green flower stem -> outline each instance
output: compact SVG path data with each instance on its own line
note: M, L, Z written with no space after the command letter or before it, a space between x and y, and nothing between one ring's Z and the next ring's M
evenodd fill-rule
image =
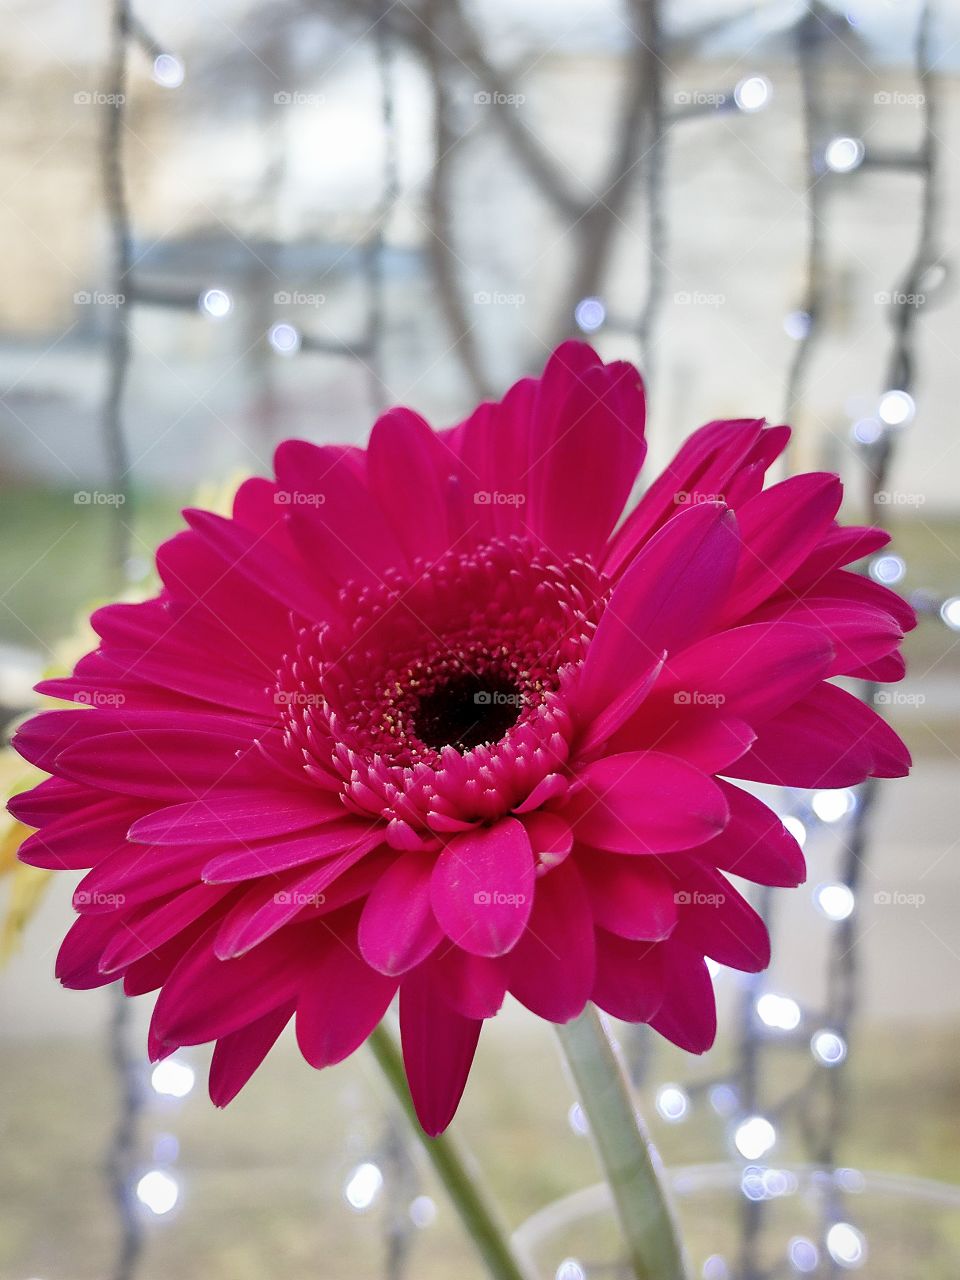
M384 1022L372 1032L368 1042L385 1077L411 1123L413 1129L443 1184L461 1220L484 1262L492 1280L533 1280L533 1271L514 1253L506 1226L471 1166L472 1160L457 1139L448 1131L436 1138L430 1138L422 1131L416 1116L408 1088L400 1054L395 1038Z
M612 1045L593 1006L588 1006L582 1015L557 1029L561 1046L589 1125L595 1148L611 1192L627 1248L629 1261L637 1280L685 1280L688 1275L677 1226L658 1172L651 1143L631 1098L630 1089Z

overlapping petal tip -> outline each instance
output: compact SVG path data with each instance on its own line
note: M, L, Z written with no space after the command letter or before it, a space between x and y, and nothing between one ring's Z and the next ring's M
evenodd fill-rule
M127 995L159 991L148 1044L157 1059L183 1045L215 1041L209 1094L222 1107L238 1093L291 1021L304 1058L322 1068L356 1051L398 997L403 1056L414 1105L426 1133L441 1133L459 1106L482 1027L510 994L536 1016L562 1023L592 1001L615 1017L646 1023L689 1052L706 1052L716 1035L716 1008L706 959L754 972L770 960L765 925L729 877L787 889L803 882L806 867L796 839L750 789L755 783L836 788L907 772L910 757L894 730L834 678L900 679L902 635L916 622L908 604L852 567L885 544L885 533L837 524L840 483L828 474L797 476L763 487L789 431L755 419L710 422L691 437L626 517L621 517L646 452L644 395L636 370L572 342L554 352L541 378L526 378L453 429L437 433L412 409L392 409L375 423L367 450L290 440L277 449L274 479L250 479L237 490L230 519L197 510L156 556L162 590L149 602L107 605L92 616L101 646L43 689L76 705L35 717L17 730L16 748L50 777L10 806L32 828L21 857L36 866L85 872L56 968L63 984L86 990L121 978Z

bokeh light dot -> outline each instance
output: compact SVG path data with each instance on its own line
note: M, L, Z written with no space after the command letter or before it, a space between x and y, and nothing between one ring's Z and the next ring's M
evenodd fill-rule
M734 99L737 106L743 112L753 112L761 109L768 104L772 90L770 82L764 75L753 75L740 80L734 91Z
M796 341L801 341L808 335L811 325L811 317L805 310L795 310L790 312L784 317L783 324L784 330L788 336Z
M576 306L574 315L577 326L582 332L594 332L602 326L606 318L606 309L601 299L596 297L588 297L581 300Z
M857 420L851 428L851 436L856 443L863 445L873 445L883 436L883 424L875 418L864 417Z
M302 338L296 327L286 322L278 322L272 326L268 332L268 341L275 351L283 355L293 355L300 349Z
M729 1270L725 1260L721 1255L713 1254L704 1261L701 1271L702 1280L729 1280Z
M152 70L152 76L155 82L163 87L172 89L181 86L184 80L185 70L183 62L177 56L167 53L159 53L154 60Z
M797 1236L790 1240L787 1253L790 1262L795 1271L803 1274L807 1274L815 1271L819 1264L819 1252L815 1244L807 1238Z
M756 1003L756 1011L761 1021L770 1028L786 1031L794 1030L801 1022L801 1010L797 1002L790 997L768 992L760 996Z
M655 1104L658 1112L662 1118L672 1123L681 1122L687 1115L690 1108L690 1100L688 1095L682 1087L676 1084L669 1083L661 1086L657 1091Z
M842 883L827 883L818 885L814 893L815 902L821 911L828 919L839 922L848 918L853 912L855 905L855 897L850 887Z
M940 609L940 616L944 623L953 630L960 630L960 597L951 597L944 601Z
M378 1166L370 1162L365 1162L356 1167L344 1187L344 1196L348 1204L358 1212L363 1212L372 1206L383 1184L383 1175Z
M141 1203L159 1217L173 1210L179 1197L178 1183L168 1174L160 1170L152 1170L139 1179L136 1188L136 1194Z
M566 1258L559 1265L555 1273L555 1280L586 1280L587 1273L582 1264L577 1260L573 1258Z
M834 138L828 143L824 155L824 160L827 168L836 173L848 173L857 169L863 160L865 152L864 145L860 139L847 136L839 136Z
M190 1066L173 1058L168 1058L157 1064L151 1074L151 1084L156 1093L176 1098L184 1098L192 1089L195 1082L195 1072Z
M814 1033L811 1039L811 1049L816 1059L825 1066L836 1066L843 1062L847 1053L847 1047L843 1038L835 1031L823 1029Z
M811 805L814 812L821 821L828 823L833 823L839 821L853 811L856 806L856 797L850 789L819 790L813 794Z
M776 1130L769 1120L764 1117L755 1115L745 1119L737 1126L734 1136L734 1142L737 1149L744 1158L750 1160L759 1159L776 1144Z
M877 410L880 420L888 426L896 427L905 425L911 421L915 415L915 403L911 395L905 391L896 389L887 391L881 396Z
M869 565L870 576L876 581L886 585L893 585L901 581L906 573L906 564L902 557L892 554L886 554L874 558Z
M199 305L202 312L213 319L223 319L231 312L233 304L230 294L220 288L210 288L203 292L199 300Z
M419 1195L410 1203L409 1214L412 1222L417 1228L422 1229L429 1227L435 1220L437 1216L437 1207L435 1201L429 1195Z
M846 1269L852 1269L860 1266L866 1261L867 1253L865 1238L857 1228L846 1222L837 1222L831 1226L826 1235L826 1245L830 1256L837 1265Z

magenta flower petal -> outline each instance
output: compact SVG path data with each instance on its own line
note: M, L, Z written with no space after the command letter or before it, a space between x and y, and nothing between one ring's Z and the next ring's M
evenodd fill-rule
M781 588L793 572L797 570L831 527L842 497L842 486L835 475L811 473L792 477L763 491L738 509L742 550L733 586L722 621L727 624L740 618Z
M534 882L534 861L529 835L519 819L505 818L491 828L452 837L437 859L431 882L431 899L437 920L452 941L465 950L480 956L499 956L510 950L523 933L532 910Z
M319 1069L345 1059L362 1044L382 1018L397 990L398 980L382 975L364 962L347 936L328 938L327 942L319 942L318 953L305 968L303 985L297 1002L296 1021L297 1042L306 1060Z
M422 1128L430 1136L435 1136L447 1127L459 1104L473 1060L483 1020L462 1017L441 999L430 979L422 970L417 970L404 982L400 997L400 1025L403 1060L414 1106Z
M448 549L452 541L447 508L447 473L453 463L452 456L422 417L408 410L391 410L380 418L372 430L368 450L369 483L372 494L407 556L412 560L419 556L439 557ZM417 521L411 521L409 515L411 508L417 511Z
M674 878L653 858L640 858L586 849L578 860L584 870L592 907L593 918L597 925L616 935L636 941L661 941L670 936L678 921L677 888Z
M621 671L642 669L659 660L664 650L671 651L695 639L705 631L726 594L734 574L740 549L734 513L712 503L679 511L640 553L616 586L587 655L582 672L580 697L584 713L599 711L621 692Z
M249 1080L292 1015L303 1056L317 1067L341 1060L362 1044L398 992L404 1060L416 1110L426 1131L439 1133L457 1109L484 1020L497 1014L508 990L534 1014L561 1023L593 1001L615 1016L646 1023L690 1052L711 1045L717 1021L706 957L749 971L766 964L770 945L762 922L725 873L768 886L797 886L805 875L802 852L773 812L731 779L828 788L906 772L910 757L893 730L830 678L900 679L902 634L916 623L911 607L891 590L844 567L885 545L881 531L838 526L839 482L827 475L797 476L764 489L766 474L790 433L755 419L710 422L694 434L630 512L623 513L645 453L643 388L632 365L606 364L585 344L564 343L539 378L527 378L453 428L436 433L412 409L391 409L376 423L367 449L288 440L276 450L275 477L244 482L227 518L200 511L156 553L161 589L153 600L108 605L92 615L100 646L43 689L77 705L35 716L14 737L21 754L51 776L9 806L35 832L22 847L25 862L84 873L56 970L65 985L89 989L120 979L127 995L158 992L147 1050L159 1059L184 1044L215 1041L210 1096L222 1106Z
M651 854L690 848L715 836L725 825L729 814L725 798L716 783L687 762L651 751L614 755L587 766L579 776L580 789L563 811L581 839L598 847L625 853Z
M593 915L583 879L572 861L566 861L546 877L538 888L528 927L509 957L510 990L517 999L535 1014L556 1022L565 1022L578 1015L589 1001L594 983L596 963Z
M231 842L262 839L305 829L343 817L343 807L321 793L306 791L300 793L258 788L236 793L218 793L203 799L163 808L135 822L130 829L130 839L142 843L170 844Z
M400 856L379 880L367 899L361 916L358 937L360 951L367 963L383 974L395 976L415 967L431 954L445 936L435 917L431 904L431 881L435 863L427 855Z
M712 983L704 960L698 950L690 947L679 941L669 941L663 947L663 998L657 1011L648 1020L652 1027L679 1047L696 1054L703 1054L714 1044L717 1028L716 1006Z
M219 1107L224 1107L236 1096L262 1063L264 1059L293 1015L294 1007L292 1003L273 1010L247 1025L220 1038L217 1042L212 1058L209 1077L209 1094L212 1102Z
M596 1004L613 1016L629 1022L650 1022L662 1005L665 995L664 960L665 948L652 942L632 941L598 928L596 934L596 974L592 997Z

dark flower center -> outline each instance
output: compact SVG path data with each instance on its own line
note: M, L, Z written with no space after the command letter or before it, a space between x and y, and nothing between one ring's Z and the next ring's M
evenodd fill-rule
M481 673L461 672L419 698L413 719L416 736L427 746L438 751L449 744L462 754L482 744L496 742L516 723L524 704L524 697L517 684L505 676L490 672Z

